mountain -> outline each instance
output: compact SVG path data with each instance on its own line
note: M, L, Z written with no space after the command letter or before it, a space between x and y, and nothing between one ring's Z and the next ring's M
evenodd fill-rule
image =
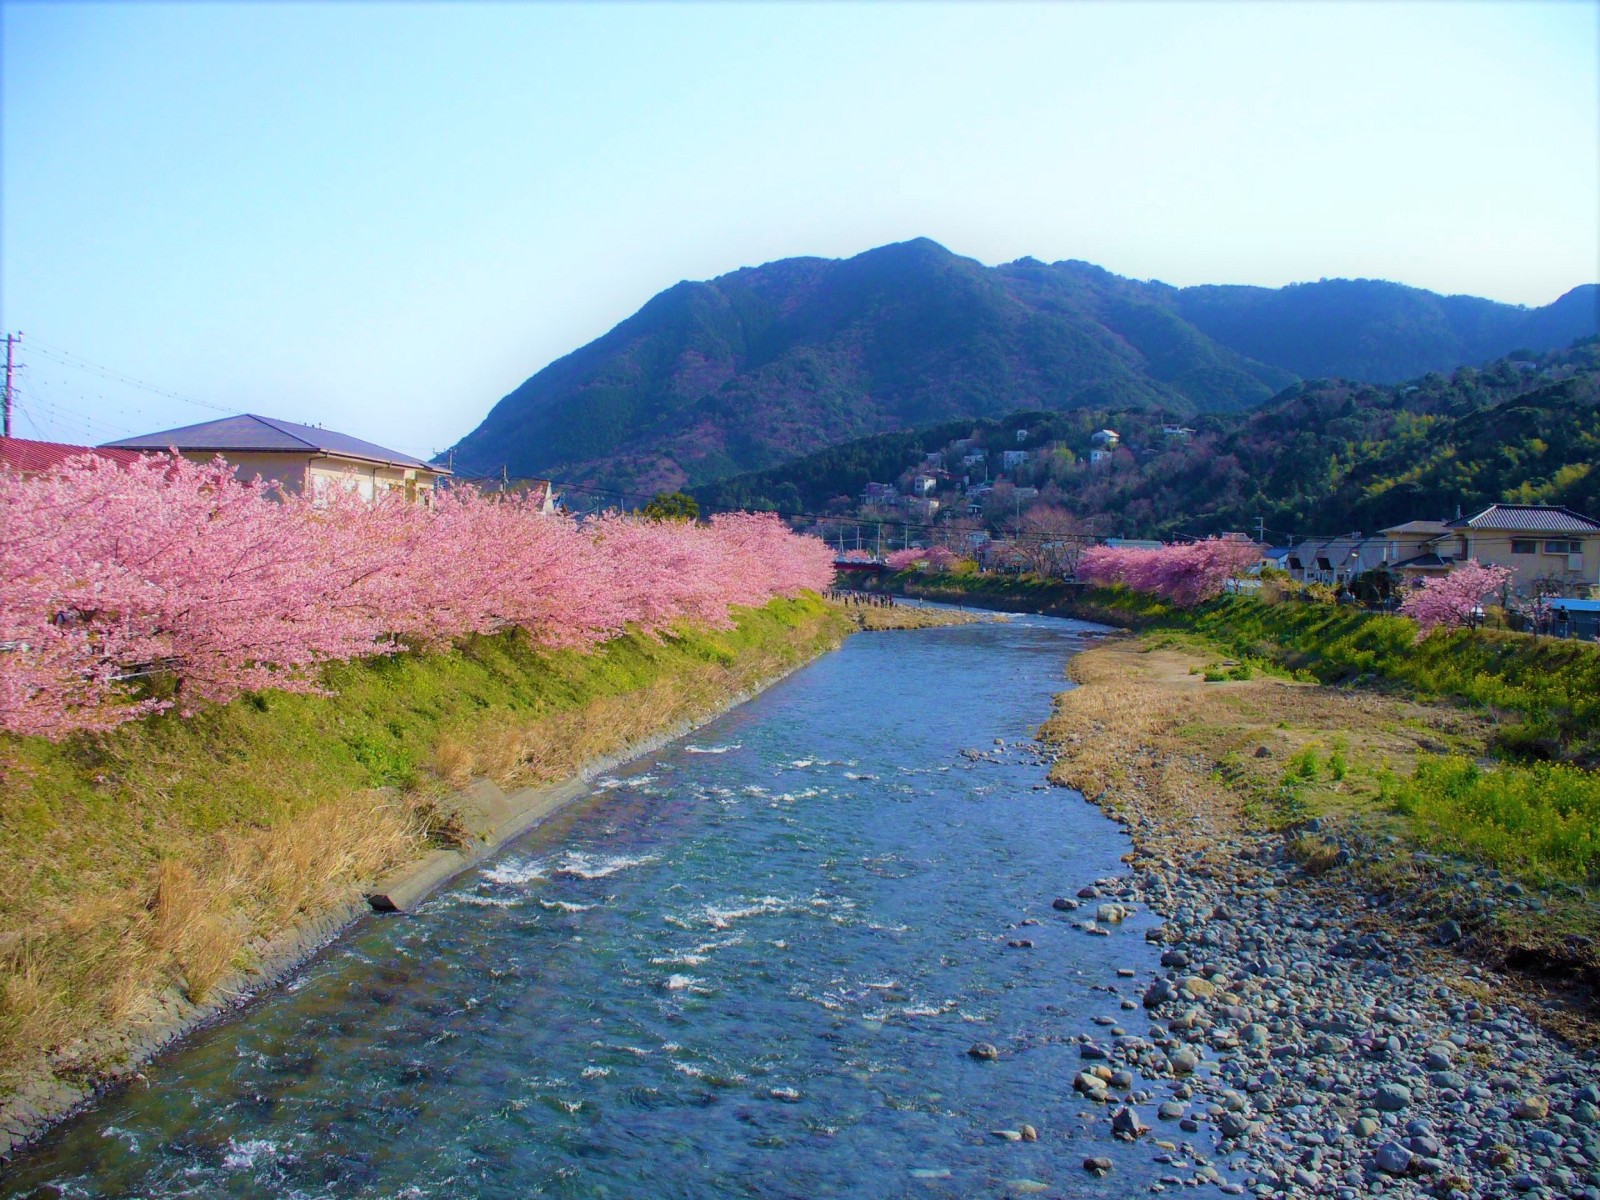
M1297 379L1353 364L1355 377L1385 380L1413 370L1446 369L1520 348L1547 349L1596 328L1597 288L1580 288L1547 308L1532 310L1368 281L1335 281L1284 289L1172 287L1122 278L1088 263L1023 260L991 268L921 238L843 259L793 258L667 289L602 337L544 368L501 401L452 451L462 474L537 476L637 492L716 481L870 434L1027 409L1149 409L1181 416L1242 410L1260 404Z
M1181 436L1168 435L1162 417L1143 408L1024 413L856 440L774 468L702 486L694 493L705 511L757 507L796 515L838 512L837 497L858 497L868 481L896 483L925 468L925 455L940 451L955 477L941 488L947 512L956 505L952 490L964 471L955 439L971 439L990 454L986 466L998 469L997 450L1028 449L1029 463L1007 473L1010 483L1040 488L1039 500L1060 505L1111 534L1166 537L1255 529L1259 520L1275 535L1373 531L1412 519L1441 519L1499 502L1557 504L1600 517L1600 338L1589 338L1564 351L1422 376L1404 385L1383 386L1341 379L1298 383L1251 412L1201 415ZM1102 466L1084 462L1094 431L1107 426L1121 433L1123 450ZM1003 483L984 501L997 521L1013 514L1015 499Z

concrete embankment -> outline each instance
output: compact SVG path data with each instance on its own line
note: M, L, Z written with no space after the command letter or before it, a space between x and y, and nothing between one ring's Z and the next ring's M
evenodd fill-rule
M579 796L594 774L653 749L725 711L840 643L852 626L833 608L812 597L741 614L733 631L685 630L661 640L624 638L591 654L541 652L512 636L485 639L451 655L413 656L344 668L329 679L335 696L264 696L183 722L167 717L57 747L30 739L4 745L5 794L0 927L0 1157L5 1157L108 1086L127 1080L160 1048L270 987L367 912L407 910L446 880Z

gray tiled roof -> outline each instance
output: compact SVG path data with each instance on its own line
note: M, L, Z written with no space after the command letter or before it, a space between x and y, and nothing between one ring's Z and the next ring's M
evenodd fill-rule
M1475 530L1498 530L1518 532L1561 533L1587 533L1600 531L1600 522L1566 508L1558 506L1495 504L1471 517L1461 518L1448 522L1448 528L1469 528Z
M443 474L448 472L415 458L342 433L251 414L242 414L212 421L106 443L107 447L140 450L176 450L226 453L230 451L285 452L310 452L344 456L382 464L424 469Z
M1380 533L1387 534L1414 533L1437 534L1445 532L1447 527L1446 522L1431 520L1414 520L1383 529Z

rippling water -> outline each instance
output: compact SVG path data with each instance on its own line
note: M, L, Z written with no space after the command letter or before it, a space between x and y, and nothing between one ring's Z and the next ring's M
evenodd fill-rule
M239 1018L194 1038L147 1070L148 1080L57 1131L0 1185L3 1197L719 1197L1121 1195L1142 1191L1155 1172L1148 1150L1116 1147L1069 1089L1078 1056L1068 1040L1101 1014L1143 1024L1120 1009L1115 968L1153 966L1138 917L1107 938L1087 937L1049 907L1051 898L1120 868L1121 832L1071 792L1043 788L1044 766L1012 748L992 762L960 755L1024 739L1044 717L1086 626L1043 617L1005 623L863 636L682 743L636 763L407 917L372 918ZM1096 1183L1080 1167L1091 1152L1118 1160L1112 1178ZM991 1130L1037 1125L1038 1143L1004 1143ZM977 1039L998 1045L1001 1062L976 1062L964 1052Z

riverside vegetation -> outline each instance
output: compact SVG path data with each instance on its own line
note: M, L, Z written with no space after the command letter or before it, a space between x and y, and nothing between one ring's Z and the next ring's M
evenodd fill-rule
M588 761L700 716L837 644L850 625L820 600L803 597L739 612L730 630L683 626L655 638L631 632L591 652L537 647L520 630L469 638L453 652L390 657L331 666L324 677L333 696L261 692L180 720L168 715L55 744L35 737L5 743L6 820L0 824L0 1009L0 1096L37 1077L41 1063L66 1084L88 1083L121 1065L176 997L192 1004L246 985L264 943L297 923L360 895L362 884L433 846L454 844L463 836L451 812L450 795L476 777L517 786L567 778Z
M612 516L584 524L538 513L523 499L460 491L417 505L393 494L369 504L340 493L314 500L235 480L226 466L158 457L126 468L88 457L34 479L0 472L0 783L0 1097L0 1149L31 1132L104 1075L147 1052L200 1007L248 983L249 971L300 925L325 921L379 873L464 836L447 796L478 777L521 786L569 776L585 762L707 713L836 643L849 624L814 595L832 579L828 549L764 517L720 517L706 526Z
M1143 648L1187 652L1203 706L1172 736L1207 759L1259 828L1285 832L1313 872L1336 862L1380 892L1407 895L1418 913L1459 926L1461 941L1494 961L1531 968L1544 980L1594 988L1600 981L1600 646L1489 629L1438 629L1422 639L1411 620L1313 602L1220 596L1187 608L1125 587L1087 587L1023 578L907 575L886 585L920 596L1071 615L1136 629ZM1271 699L1257 712L1234 693L1246 684L1249 696L1270 688ZM1091 669L1098 651L1081 659L1078 669Z

